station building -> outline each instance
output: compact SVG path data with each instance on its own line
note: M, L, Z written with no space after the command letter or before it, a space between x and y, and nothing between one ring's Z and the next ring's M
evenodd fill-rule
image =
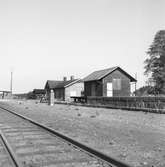
M51 90L53 90L54 94L54 96L55 100L66 101L70 102L71 101L72 101L71 97L76 96L82 96L82 94L84 91L84 84L81 79L74 79L73 75L72 77L71 75L70 80L67 80L66 76L65 78L64 76L63 81L53 80L49 80L47 81L45 86L46 96L49 97L50 95Z

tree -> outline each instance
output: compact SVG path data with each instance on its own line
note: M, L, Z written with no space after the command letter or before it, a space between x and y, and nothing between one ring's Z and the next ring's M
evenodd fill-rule
M155 91L154 93L154 88L151 86L144 86L142 87L141 87L134 92L136 95L137 96L143 96L154 95Z
M147 52L147 53L149 56L150 57L146 59L144 63L145 63L145 75L148 75L150 80L151 78L155 83L155 92L158 94L165 94L165 30L161 30L156 33L156 34L153 42L149 48Z

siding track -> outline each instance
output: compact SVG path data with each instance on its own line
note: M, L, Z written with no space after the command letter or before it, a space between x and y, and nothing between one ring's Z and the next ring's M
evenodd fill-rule
M18 163L17 167L130 167L130 166L116 159L110 157L102 153L91 148L57 132L55 130L37 122L31 119L16 113L15 112L0 106L0 128L2 136L6 142L11 151Z

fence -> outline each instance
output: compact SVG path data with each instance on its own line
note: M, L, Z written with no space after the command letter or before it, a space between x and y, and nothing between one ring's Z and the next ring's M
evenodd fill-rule
M87 97L87 103L93 105L102 106L106 106L112 108L130 109L139 110L151 111L158 112L164 112L165 114L165 97Z

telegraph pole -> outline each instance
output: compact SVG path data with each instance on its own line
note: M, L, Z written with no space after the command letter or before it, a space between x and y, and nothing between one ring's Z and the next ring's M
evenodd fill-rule
M13 87L12 89L13 83L13 71L11 71L11 76L10 85L10 89L12 95L12 91Z
M135 80L136 78L135 87L135 96L136 96L137 84L137 73L135 73Z

